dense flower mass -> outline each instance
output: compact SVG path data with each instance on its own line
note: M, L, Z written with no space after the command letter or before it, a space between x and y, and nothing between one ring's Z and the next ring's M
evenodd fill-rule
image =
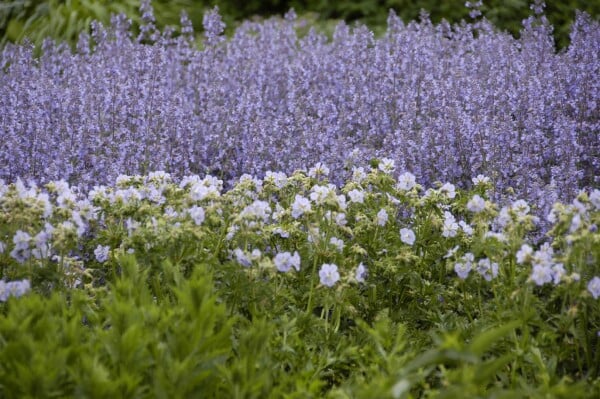
M230 40L224 40L222 20L214 11L206 14L204 48L195 49L188 20L183 20L180 36L155 30L151 7L143 7L145 23L138 38L131 34L129 22L122 16L114 17L109 28L96 23L90 37L83 33L74 53L64 44L46 43L38 60L29 45L6 45L0 55L0 178L46 181L64 179L73 185L91 187L113 181L121 173L135 174L161 169L178 176L207 172L219 175L227 183L245 173L261 175L272 169L288 173L325 161L309 170L309 175L341 182L355 165L365 165L370 158L386 156L377 166L387 174L410 169L397 184L408 191L416 182L451 181L464 188L482 181L469 179L479 173L490 177L496 189L495 199L511 186L524 198L547 210L556 199L571 200L579 188L597 185L600 172L599 88L597 50L600 46L599 24L581 13L572 28L572 42L565 52L555 53L548 24L539 13L526 20L519 40L496 30L485 20L454 26L445 23L435 26L426 18L406 25L392 13L386 33L378 39L367 28L338 25L330 40L312 30L303 37L296 32L303 24L292 17L242 24ZM191 195L198 199L210 194L199 184ZM160 201L159 187L151 195ZM472 202L472 209L480 209L481 202ZM190 216L200 223L199 213ZM452 199L452 186L445 193ZM359 193L351 200L361 202Z

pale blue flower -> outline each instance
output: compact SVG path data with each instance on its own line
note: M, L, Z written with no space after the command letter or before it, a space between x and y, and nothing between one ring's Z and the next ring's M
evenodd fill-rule
M292 267L298 271L300 270L300 256L296 250L293 255L289 252L285 252L279 253L274 257L274 263L278 271L283 272L288 272Z
M391 159L387 158L382 158L378 165L379 170L387 174L392 174L395 170L395 161Z
M590 293L594 299L598 299L600 296L600 277L596 276L591 280L590 280L587 286L587 289Z
M512 210L516 213L518 217L522 217L526 216L529 212L530 208L526 201L525 201L521 199L514 201L511 206L511 210Z
M352 177L352 181L360 184L365 179L367 175L363 167L353 167Z
M388 220L388 214L386 210L382 208L377 214L377 224L380 226L385 226Z
M188 213L196 225L201 225L205 219L205 212L203 208L198 206L192 206L192 207L188 209Z
M479 259L476 270L486 281L490 281L494 278L497 277L499 268L498 263L492 262L487 258Z
M340 252L342 252L344 247L344 241L336 237L331 237L330 240L330 244L334 246Z
M328 167L324 164L320 162L319 162L315 164L315 166L309 169L308 176L314 178L325 177L330 174L329 173L330 171Z
M17 230L14 235L13 238L13 242L15 245L15 249L19 250L24 249L28 249L30 244L31 236L27 233L21 230Z
M457 274L459 278L463 279L463 280L467 278L471 269L472 266L470 262L458 262L456 263L455 264L454 269Z
M304 214L311 211L311 205L310 201L306 198L296 193L295 199L292 205L292 210L291 214L294 219L298 218Z
M475 194L468 202L466 206L467 210L471 212L476 213L482 212L485 208L485 200L481 197L479 195Z
M444 220L442 230L442 236L447 238L456 236L458 232L459 226L456 222L455 218L450 212L446 211L444 213Z
M103 263L107 261L109 257L110 250L110 246L106 246L98 245L94 251L94 254L98 262Z
M400 238L402 242L408 245L412 246L414 243L416 238L415 234L412 229L405 228L401 228L403 229L400 229Z
M472 235L474 231L472 227L467 223L466 222L461 220L461 221L458 223L460 227L467 236L471 236Z
M540 265L533 265L532 273L530 277L536 284L536 285L541 286L552 281L553 278L552 273L552 269L550 266Z
M472 177L472 181L474 185L480 185L489 183L490 181L489 177L487 177L481 174L480 174L473 178Z
M516 260L518 264L522 264L529 261L533 255L533 250L529 245L525 244L523 244L516 254Z
M408 191L412 189L416 184L416 180L415 176L411 173L410 172L406 172L402 174L398 177L397 189L404 191Z
M247 267L251 266L252 262L251 258L241 249L240 248L236 248L232 251L235 257L237 262L241 265L245 267Z
M567 273L562 263L557 263L552 266L552 273L553 285L557 285L561 282L563 278Z
M364 191L355 189L354 189L347 193L350 200L350 202L359 203L364 203Z
M358 266L355 272L355 277L356 281L360 283L364 283L366 279L367 275L367 269L362 262L358 265Z
M446 183L440 188L440 192L445 195L450 199L451 199L455 198L456 194L454 185L450 183Z
M0 302L5 302L11 296L18 298L29 292L31 288L30 281L26 279L22 280L19 280L7 282L3 280L0 280Z
M320 283L328 287L332 287L340 278L340 274L339 274L337 265L333 264L323 264L319 272Z

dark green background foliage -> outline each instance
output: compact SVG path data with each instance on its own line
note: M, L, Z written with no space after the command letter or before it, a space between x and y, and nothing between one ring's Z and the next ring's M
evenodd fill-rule
M154 0L153 4L159 27L178 24L180 11L186 9L197 31L201 29L203 12L217 4L226 22L230 28L241 20L261 16L281 15L293 7L298 14L317 13L321 20L363 21L377 32L384 29L389 9L393 9L405 22L418 18L421 9L428 10L433 21L437 22L444 18L452 22L458 22L462 19L470 20L463 0L417 0L382 0L338 1L332 2L321 0L253 0L241 2L236 0ZM111 13L125 12L135 23L139 21L139 0L120 0L115 2L108 0L7 0L0 3L0 35L2 42L22 40L26 35L38 44L47 36L75 41L79 32L88 26L95 18L107 24ZM554 27L558 45L563 48L568 42L569 27L577 10L585 10L597 19L600 14L600 2L585 0L547 1L546 15ZM518 34L522 20L531 14L528 0L484 0L483 14L502 29Z

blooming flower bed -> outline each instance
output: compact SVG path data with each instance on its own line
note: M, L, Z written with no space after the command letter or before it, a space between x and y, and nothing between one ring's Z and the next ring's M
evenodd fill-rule
M572 29L572 40L565 52L555 53L550 28L538 4L535 14L525 22L519 40L496 30L483 18L462 25L432 24L425 16L422 21L405 24L392 13L386 33L377 39L367 28L338 25L331 40L313 31L302 37L297 32L303 25L291 12L283 19L243 23L229 41L222 38L223 24L215 11L205 15L205 40L201 50L196 50L189 21L184 17L177 36L156 30L152 10L147 3L142 8L144 23L141 34L133 36L125 17L115 17L110 28L95 24L90 37L84 33L74 53L67 45L47 42L37 59L31 47L7 45L0 53L0 165L0 178L13 182L18 177L43 182L62 179L82 187L111 183L120 173L145 174L152 170L165 170L177 176L209 173L221 177L226 185L246 172L263 177L267 170L280 170L286 173L326 160L332 181L341 185L353 165L363 164L373 157L388 157L427 185L442 179L468 189L472 175L484 174L492 179L498 200L510 190L547 211L556 200L572 201L578 189L597 185L600 172L599 87L597 50L600 46L599 23L580 13Z
M483 395L509 390L513 383L526 384L540 394L568 388L577 390L592 382L598 389L598 346L600 339L600 190L582 191L570 205L557 203L547 217L552 226L543 244L533 244L530 238L538 221L522 199L502 207L490 200L491 182L484 176L474 177L472 190L464 191L447 182L424 188L409 172L397 173L388 158L369 168L355 167L351 177L341 188L328 182L325 164L289 175L269 172L263 180L246 174L229 190L224 190L222 181L212 176L187 176L178 181L165 172L119 177L113 186L96 186L87 193L58 180L41 187L20 182L0 185L2 312L0 358L23 366L12 345L33 349L48 342L36 334L31 320L22 328L23 311L34 303L65 324L65 311L79 316L75 329L92 341L78 346L80 361L95 361L107 378L120 380L112 389L131 394L137 389L154 390L150 375L166 373L156 357L163 352L182 363L199 381L186 387L192 391L209 384L217 395L232 395L232 389L248 389L256 374L263 393L292 392L291 381L300 385L308 396L337 395L361 392L361 384L381 391L382 397L399 397L408 393L451 392L445 383L459 384ZM140 331L162 320L164 310L183 305L181 320L189 320L185 303L196 295L203 295L222 319L203 332L209 341L222 333L253 341L265 327L270 333L260 339L265 351L260 364L249 362L246 377L235 377L237 368L257 353L224 344L218 361L190 344L190 353L177 355L177 342L162 341L164 336L145 336ZM89 387L81 373L67 368L58 378L70 394ZM129 386L118 377L127 351L134 351L142 363L131 370ZM117 331L147 340L147 348L132 340L133 349L114 348ZM0 381L16 381L23 376L17 367L0 368ZM117 304L126 312L159 312L154 316L137 316L121 321ZM490 368L490 374L479 378L465 376L477 367ZM49 355L37 355L45 368L58 361ZM260 373L263 367L285 379L272 381ZM534 376L543 370L551 377L544 383ZM208 367L210 377L200 378L198 367ZM357 351L363 345L375 345L371 354ZM56 350L67 350L68 343L55 342ZM16 330L30 337L28 342L16 337ZM313 352L312 345L323 346L324 353ZM189 288L202 282L201 293ZM450 334L432 340L428 334ZM177 389L165 379L165 389ZM159 341L168 346L156 352Z
M205 15L205 40L199 51L192 42L190 24L184 17L179 35L155 30L150 4L142 3L144 25L135 39L123 17L115 17L109 29L96 24L91 38L83 34L76 51L47 42L38 60L30 47L7 45L0 54L0 376L0 397L298 397L302 398L517 397L600 397L600 173L598 113L598 22L579 14L568 50L555 54L539 0L519 39L496 31L475 12L472 24L434 26L426 19L405 25L391 14L387 33L377 40L366 28L339 25L330 41L313 31L299 37L295 16L242 25L229 41L220 36L224 27L216 11Z

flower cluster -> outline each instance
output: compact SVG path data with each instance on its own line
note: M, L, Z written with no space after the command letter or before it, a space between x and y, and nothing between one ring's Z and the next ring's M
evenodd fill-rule
M407 24L391 13L386 34L377 38L364 26L352 28L340 22L330 40L314 31L303 37L296 32L301 23L292 17L242 23L230 40L224 40L222 19L213 9L204 18L205 39L201 51L195 48L188 20L182 20L181 35L156 30L151 6L144 4L141 32L136 39L125 16L115 16L107 28L95 22L90 36L83 33L74 53L67 45L46 42L38 59L30 45L6 45L0 53L0 177L13 183L18 177L40 183L63 179L80 188L112 183L120 173L144 174L151 170L166 170L177 176L210 172L229 183L246 172L261 176L274 169L288 173L307 167L309 177L341 183L353 169L358 180L361 172L353 166L384 155L377 167L386 174L412 169L398 180L398 189L409 191L417 180L431 186L438 178L468 189L474 182L468 178L481 173L489 175L497 190L491 196L496 200L510 189L544 211L558 199L569 202L577 193L577 188L598 185L600 142L597 123L599 23L581 13L573 25L571 45L562 53L554 52L550 26L525 23L519 40L496 30L484 19L462 25L433 24L427 19ZM189 194L198 201L211 193L201 183ZM159 202L164 198L159 185L141 195ZM136 193L125 190L114 195L124 202L138 201ZM472 212L480 212L484 204L475 196L468 206ZM294 214L299 217L309 211L300 197ZM441 189L451 200L453 185ZM189 215L198 223L203 219L197 211ZM351 201L361 202L361 193L353 193ZM16 256L24 258L28 251L23 247ZM277 186L284 182L272 175Z
M321 287L344 287L352 283L368 284L385 281L390 270L407 266L426 274L436 273L441 280L455 276L468 283L476 273L482 282L493 284L500 278L516 278L509 265L516 263L520 275L534 286L580 284L595 298L599 293L598 283L600 251L594 250L600 222L600 190L583 191L569 204L556 203L546 219L552 223L547 242L537 243L529 232L539 227L540 221L530 215L532 205L522 199L500 206L487 196L490 181L479 175L472 191L464 191L449 182L425 189L410 172L402 172L396 180L390 173L391 163L369 169L361 167L360 180L354 176L342 187L331 184L322 175L323 163L311 169L320 173L299 171L289 176L281 172L269 172L264 180L244 174L230 190L223 190L223 181L212 176L185 176L178 184L168 173L155 172L145 176L120 175L113 186L96 186L87 193L58 180L41 187L21 182L0 185L0 259L7 265L2 278L22 278L25 270L30 270L30 281L38 281L34 274L50 265L61 265L70 288L86 282L92 269L102 270L117 261L119 254L134 253L151 261L155 252L162 263L163 253L220 258L241 266L250 273L265 273L268 279L296 270L288 278L306 279L306 275L315 272ZM447 275L439 264L447 265Z

